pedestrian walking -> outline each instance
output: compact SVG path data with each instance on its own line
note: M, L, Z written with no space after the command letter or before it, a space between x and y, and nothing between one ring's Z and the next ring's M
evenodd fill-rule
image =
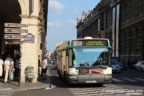
M0 56L0 78L3 74L3 61L1 57L1 54Z
M10 77L11 81L12 80L14 76L13 75L15 74L11 73L14 71L14 62L12 58L11 59L10 55L8 55L4 62L4 69L5 75L4 82L6 83L8 81L8 77Z
M40 54L38 57L38 76L42 75L41 74L41 65Z
M19 70L20 60L20 56L18 56L16 57L15 66L15 80L19 80L19 73L20 75Z
M46 76L46 75L48 63L48 61L47 63L48 59L49 58L45 57L42 63L42 78L44 78L45 80Z

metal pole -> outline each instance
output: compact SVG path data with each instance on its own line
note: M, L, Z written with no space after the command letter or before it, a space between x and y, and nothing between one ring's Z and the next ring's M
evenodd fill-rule
M20 87L21 83L21 67L19 67L19 80L18 84ZM20 65L21 65L21 64L20 63Z
M20 46L20 58L19 71L19 79L18 86L22 85L21 84L21 59L22 55L21 50L21 43Z

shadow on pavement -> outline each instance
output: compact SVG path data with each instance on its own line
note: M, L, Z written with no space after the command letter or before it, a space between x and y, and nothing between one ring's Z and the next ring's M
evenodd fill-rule
M134 70L126 70L122 71L119 75L118 73L113 73L113 78L118 80L122 82L120 82L112 81L113 84L120 85L126 85L137 86L144 87L144 81L142 81L139 81L135 79L138 78L143 78L143 80L144 80L144 72L142 72Z

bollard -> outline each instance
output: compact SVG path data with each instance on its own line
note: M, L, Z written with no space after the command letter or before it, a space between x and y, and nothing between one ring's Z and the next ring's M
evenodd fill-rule
M33 66L27 66L25 70L26 81L27 83L30 82L31 83L35 77L34 74L34 70Z

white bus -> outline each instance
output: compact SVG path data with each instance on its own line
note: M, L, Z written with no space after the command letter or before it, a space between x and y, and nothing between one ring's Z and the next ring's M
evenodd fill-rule
M111 48L110 43L108 39L98 38L89 38L87 39L79 39L67 41L61 44L57 47L57 69L59 77L61 77L67 80L69 84L70 83L74 84L83 83L95 83L102 84L107 82L111 82L112 78L112 69L110 63L111 65Z

